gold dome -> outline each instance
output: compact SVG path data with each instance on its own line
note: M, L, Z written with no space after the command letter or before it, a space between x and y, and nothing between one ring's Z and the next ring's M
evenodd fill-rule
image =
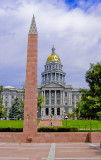
M47 63L55 61L55 62L59 62L60 63L61 62L59 56L55 53L55 49L53 45L52 52L52 54L48 56L50 57L47 58Z

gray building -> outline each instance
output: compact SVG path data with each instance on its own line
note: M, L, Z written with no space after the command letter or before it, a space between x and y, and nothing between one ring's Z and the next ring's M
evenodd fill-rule
M66 73L63 70L63 66L59 57L55 52L55 50L54 45L52 49L52 54L47 58L46 63L44 66L45 67L44 71L41 75L42 79L41 86L38 86L38 95L43 95L45 99L43 104L42 105L41 112L39 113L42 119L51 119L49 118L58 119L63 119L67 112L68 113L73 113L73 111L76 107L76 104L81 97L81 92L80 94L79 89L75 89L71 86L73 85L66 85L65 80ZM11 107L12 103L16 97L17 97L23 100L23 90L21 89L17 89L11 86L8 86L4 87L4 90L2 94L3 102L4 109L7 111L7 118L9 114L9 110Z
M7 120L9 116L9 111L11 107L13 102L16 97L20 99L21 100L25 99L24 98L23 95L23 90L21 89L16 89L15 87L9 86L5 86L3 89L3 91L1 95L2 95L3 101L4 110L6 110L7 114Z
M47 58L46 63L44 66L45 68L44 72L41 74L42 78L42 81L41 86L38 87L38 95L43 95L45 98L45 100L43 104L41 105L43 106L41 109L41 118L46 119L51 119L49 118L58 119L63 119L66 113L73 113L73 111L76 107L76 104L81 97L81 92L80 94L79 89L76 89L72 88L72 85L66 85L65 80L66 73L63 70L63 66L59 57L55 52L55 50L54 45L52 49L52 54Z

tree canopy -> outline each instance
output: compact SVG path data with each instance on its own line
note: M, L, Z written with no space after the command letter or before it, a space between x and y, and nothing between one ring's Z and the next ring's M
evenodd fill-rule
M23 119L24 107L22 101L21 101L17 98L16 98L13 103L10 109L9 114L9 118L19 119Z
M0 118L6 117L6 112L3 107L1 94L3 91L3 87L4 86L0 85Z
M86 90L82 89L80 91L82 92L81 105L81 112L83 116L89 117L96 118L98 114L96 113L101 111L101 64L99 61L96 65L92 64L90 64L90 68L89 69L86 73L86 82L88 83L89 87L88 91L86 88Z

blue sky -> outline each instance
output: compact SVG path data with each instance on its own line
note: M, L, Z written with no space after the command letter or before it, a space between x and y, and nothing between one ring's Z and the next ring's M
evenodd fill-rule
M41 74L44 70L44 65L46 62L47 57L51 54L51 49L54 43L56 50L56 52L59 56L63 65L63 69L66 73L66 82L69 86L70 83L74 88L86 88L87 84L85 81L85 73L89 68L91 63L96 63L101 60L101 0L40 0L4 0L0 2L0 85L6 86L9 85L19 88L25 81L26 62L28 33L30 26L33 14L35 15L38 33L38 86L41 82Z

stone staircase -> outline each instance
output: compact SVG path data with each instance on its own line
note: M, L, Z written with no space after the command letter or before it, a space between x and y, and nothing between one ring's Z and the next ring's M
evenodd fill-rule
M40 122L38 126L39 127L43 127L56 126L62 126L62 121L60 120L40 120Z

